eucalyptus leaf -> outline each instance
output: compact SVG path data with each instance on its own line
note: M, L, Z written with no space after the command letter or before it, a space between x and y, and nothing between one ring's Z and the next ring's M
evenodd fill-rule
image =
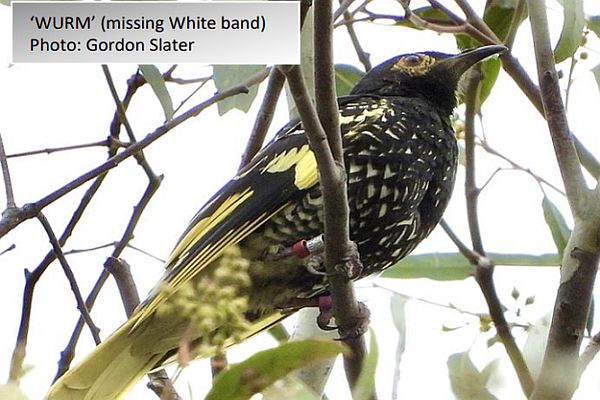
M218 91L222 91L243 81L259 72L263 71L267 67L264 65L213 65L213 77L214 83ZM247 112L250 108L256 97L258 92L258 85L254 85L248 88L248 93L244 93L233 96L223 100L217 103L219 115L223 115L233 109L237 109L243 112Z
M289 340L289 334L286 329L284 325L282 323L278 323L268 329L268 333L275 339L280 343Z
M567 225L564 217L556 205L545 195L542 201L542 207L546 223L551 232L554 241L561 258L565 248L571 234L571 230Z
M426 278L443 281L450 280L461 280L472 275L473 267L460 253L426 253L428 254L411 255L383 272L380 276L384 278L404 279L417 278ZM499 266L503 265L510 266L538 266L542 267L555 266L559 265L560 259L557 254L542 254L538 255L528 254L510 254L488 253L488 256Z
M232 366L218 375L211 390L205 400L248 400L255 394L260 392L270 385L297 369L305 367L317 361L335 356L346 351L344 345L334 341L312 340L304 340L285 343L276 348L259 352L242 362Z
M519 0L493 0L487 2L484 14L484 20L496 35L502 42L506 41L511 30L511 29L516 30L524 20L527 15L519 9ZM519 15L515 15L518 11Z
M591 16L587 16L585 20L587 28L596 34L596 36L600 37L600 15L595 15Z
M486 387L489 376L490 370L484 374L477 369L471 360L468 352L454 353L449 357L447 362L451 386L454 394L458 400L489 400L498 399L492 395Z
M335 72L336 88L337 96L343 96L349 94L352 89L360 79L364 76L364 72L354 66L345 64L335 64Z
M166 120L171 120L174 114L174 110L172 100L165 83L163 76L155 65L144 65L142 63L139 67L141 73L146 81L151 87L162 107Z
M563 12L563 26L559 40L554 50L554 57L557 64L571 57L582 44L583 34L584 28L586 24L583 6L583 0L567 0L562 2Z
M363 361L362 369L353 391L352 400L370 400L375 390L375 376L378 359L378 347L374 331L370 328L369 335L370 339L369 352L367 356Z

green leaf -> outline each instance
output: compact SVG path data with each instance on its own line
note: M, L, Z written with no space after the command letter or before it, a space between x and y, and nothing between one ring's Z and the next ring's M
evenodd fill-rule
M480 84L479 93L479 98L478 109L483 104L490 94L499 74L502 65L501 61L497 58L490 58L481 63L481 69L483 76L483 78Z
M340 343L332 341L314 340L304 340L285 343L276 348L259 352L242 362L232 366L227 370L218 375L211 390L205 400L219 400L223 399L234 400L246 400L296 369L302 368L322 359L333 357L345 351L345 347Z
M500 359L495 359L491 361L483 368L481 372L481 376L483 379L484 385L488 383L493 373L494 373L499 370L498 369L500 364ZM498 336L498 341L500 341L499 338Z
M353 391L352 400L368 400L372 398L372 395L375 391L375 376L378 358L378 347L374 331L371 328L369 332L370 341L369 352L363 363L362 369Z
M571 230L567 225L564 217L560 211L552 201L545 195L542 202L542 207L546 223L549 228L558 251L561 257L571 234Z
M337 96L343 96L349 94L352 89L356 84L364 75L365 73L359 69L351 65L343 64L335 64L335 70L336 88Z
M161 104L166 120L171 120L174 113L173 103L162 75L155 65L141 65L139 67L140 71L144 78L150 85L153 91Z
M213 77L214 83L218 91L222 91L231 87L265 69L266 65L213 65ZM217 103L219 115L223 115L233 109L237 109L243 112L247 112L251 106L257 95L258 91L258 84L248 88L248 93L244 93L233 96L223 100Z
M562 31L558 42L554 50L554 57L557 64L571 57L582 44L583 32L585 25L585 19L583 5L583 0L568 0L562 1L563 11L563 18L564 16Z
M470 276L473 270L473 268L468 261L459 253L427 253L429 254L411 255L383 272L380 276L384 278L404 279L419 278L426 278L443 281L450 280L461 280ZM521 254L510 254L488 253L488 256L499 266L503 265L510 266L557 266L560 261L558 254L543 254L539 255Z
M284 342L288 340L289 338L289 334L286 329L284 325L282 323L278 323L268 329L268 333L275 339L279 342Z
M586 25L589 30L593 32L599 37L600 37L600 15L592 15L594 16L589 16L585 18Z
M7 400L27 400L28 398L17 384L13 383L9 383L0 385L0 399Z
M511 297L516 300L520 297L520 293L518 289L515 287L514 286L511 292Z
M524 20L527 14L523 10L518 8L519 4L519 0L493 0L487 2L486 8L484 14L484 20L487 24L501 41L505 42L507 39L511 29L517 29ZM521 15L514 15L518 12Z
M490 371L484 374L477 369L470 359L468 352L451 354L447 362L452 390L458 400L488 400L497 399L487 390L486 385Z

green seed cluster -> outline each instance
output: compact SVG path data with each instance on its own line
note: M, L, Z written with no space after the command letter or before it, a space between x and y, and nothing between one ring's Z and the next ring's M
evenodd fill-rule
M184 339L194 342L194 353L215 353L221 351L228 343L242 341L244 333L248 331L250 324L245 317L248 306L248 298L247 294L252 283L248 271L250 264L248 260L243 257L238 246L229 246L219 258L207 266L205 270L170 296L159 310L162 315L175 315L179 318L183 318L187 329Z

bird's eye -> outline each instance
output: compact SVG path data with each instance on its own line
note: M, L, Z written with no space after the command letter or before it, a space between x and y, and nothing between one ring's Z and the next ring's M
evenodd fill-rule
M404 58L404 62L406 66L413 66L411 67L418 66L421 62L421 57L418 55L409 55Z
M395 71L399 71L405 74L412 76L422 75L426 73L430 70L432 66L435 62L435 58L427 54L423 54L411 54L400 57L393 65L391 69Z

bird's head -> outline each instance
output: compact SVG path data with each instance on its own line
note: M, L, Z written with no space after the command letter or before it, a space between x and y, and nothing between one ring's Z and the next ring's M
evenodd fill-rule
M364 76L353 89L351 95L365 94L391 96L416 97L424 98L433 103L450 115L456 106L456 92L460 78L469 68L478 62L490 56L501 53L507 49L503 46L490 45L481 47L454 55L435 52L425 52L400 55L390 59L375 67Z

